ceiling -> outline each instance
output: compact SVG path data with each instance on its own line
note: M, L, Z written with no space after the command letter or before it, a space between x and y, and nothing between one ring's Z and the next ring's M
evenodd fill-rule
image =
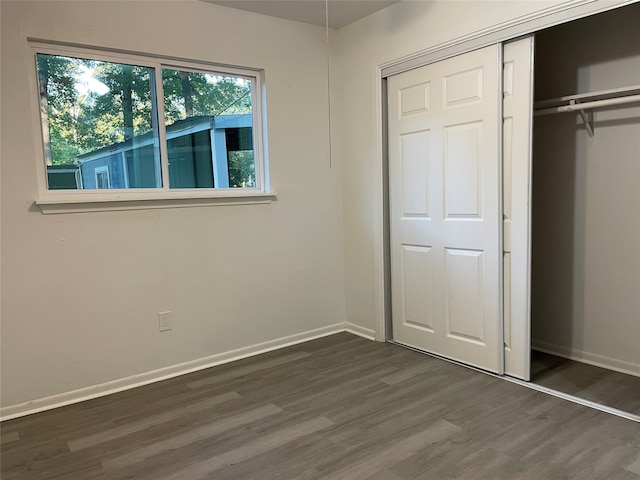
M325 0L201 0L206 2L266 15L322 26L326 26L326 7ZM337 29L358 20L401 0L328 0L329 27Z

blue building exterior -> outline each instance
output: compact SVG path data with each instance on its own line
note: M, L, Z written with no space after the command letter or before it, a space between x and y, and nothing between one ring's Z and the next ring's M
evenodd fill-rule
M167 151L169 162L170 188L230 188L228 162L229 152L253 150L252 121L252 114L237 115L201 116L177 121L166 127ZM121 142L77 156L76 161L80 170L81 184L77 187L87 189L124 189L157 188L162 187L161 163L157 146L158 141L152 131Z

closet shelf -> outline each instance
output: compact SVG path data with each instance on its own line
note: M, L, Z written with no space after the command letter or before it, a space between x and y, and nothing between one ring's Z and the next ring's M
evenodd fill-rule
M534 115L537 116L568 112L575 112L580 114L590 137L594 136L592 119L587 116L586 111L605 107L635 103L640 103L640 85L567 96L535 102L534 107Z

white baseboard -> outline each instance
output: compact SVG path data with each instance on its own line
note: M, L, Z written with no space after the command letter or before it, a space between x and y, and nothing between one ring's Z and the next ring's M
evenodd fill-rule
M617 359L554 344L536 340L532 340L532 349L595 366L610 369L618 372L636 376L640 376L640 364Z
M34 400L18 404L0 408L0 422L23 416L72 404L153 383L226 363L304 342L345 331L345 323L338 323L332 325L234 350L135 375Z
M346 322L346 331L353 334L357 335L370 340L376 340L376 333L373 329L366 328L352 323Z

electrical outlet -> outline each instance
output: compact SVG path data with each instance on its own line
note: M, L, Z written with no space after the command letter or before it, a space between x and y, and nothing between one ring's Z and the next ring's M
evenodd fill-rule
M159 312L158 314L159 326L159 330L160 332L167 331L172 329L172 320L171 311L167 311L163 312Z

